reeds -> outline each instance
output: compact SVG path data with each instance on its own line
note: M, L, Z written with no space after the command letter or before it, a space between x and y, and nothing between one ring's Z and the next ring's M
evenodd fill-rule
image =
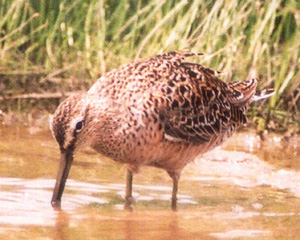
M54 72L63 72L62 78L74 78L79 84L96 81L97 76L133 59L154 55L161 52L183 49L205 53L204 57L192 60L227 73L222 79L242 80L254 73L261 79L260 88L273 87L277 91L266 106L264 103L253 107L253 114L265 116L267 113L287 127L289 123L299 124L300 88L300 2L295 0L276 0L266 1L240 0L222 1L196 0L192 1L184 0L179 1L165 0L113 0L109 1L99 0L85 0L63 1L49 0L45 1L33 0L0 0L0 75L38 72L46 76ZM11 77L10 88L15 87ZM63 85L68 83L63 80ZM45 81L45 77L40 81Z

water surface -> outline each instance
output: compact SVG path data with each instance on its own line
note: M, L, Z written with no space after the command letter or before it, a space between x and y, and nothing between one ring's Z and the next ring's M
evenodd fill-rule
M23 126L0 126L0 239L205 239L276 239L297 238L300 233L300 138L296 137L286 140L277 135L269 135L263 143L254 132L236 134L225 144L211 152L199 157L184 169L180 183L178 199L178 212L170 211L171 180L163 170L147 167L143 168L140 173L134 176L133 194L136 201L131 212L123 210L125 183L125 167L102 156L89 149L77 154L66 187L62 202L63 211L54 211L50 204L53 188L58 167L59 154L57 145L48 130L34 131Z

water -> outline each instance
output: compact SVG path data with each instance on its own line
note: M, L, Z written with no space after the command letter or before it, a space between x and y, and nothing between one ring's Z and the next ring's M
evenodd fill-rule
M297 239L300 231L300 157L300 138L295 137L286 141L276 135L268 136L264 143L253 133L238 133L221 147L198 158L184 169L180 183L178 199L178 212L170 211L171 180L164 171L148 167L142 168L141 173L134 176L133 194L136 201L131 212L123 210L125 185L125 167L97 154L91 150L86 150L76 155L62 201L63 211L53 211L50 202L58 165L59 154L57 145L48 130L38 130L15 125L15 126L0 126L0 239L140 239Z

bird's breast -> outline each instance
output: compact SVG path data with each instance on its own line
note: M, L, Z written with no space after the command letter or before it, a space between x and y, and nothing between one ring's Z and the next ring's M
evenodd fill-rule
M100 139L93 144L92 148L115 161L132 166L132 169L137 169L142 166L152 166L161 168L170 171L177 171L183 169L187 164L195 159L198 155L206 152L222 143L230 134L228 133L219 135L214 137L208 142L199 144L184 142L176 142L170 141L164 138L163 131L161 131L157 128L151 128L151 131L142 130L128 133L123 135L122 132L101 138L106 140L100 140Z

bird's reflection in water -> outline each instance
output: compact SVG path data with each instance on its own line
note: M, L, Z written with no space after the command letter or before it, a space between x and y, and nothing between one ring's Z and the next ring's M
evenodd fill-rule
M163 240L186 239L216 239L208 234L210 232L201 232L197 231L193 232L190 227L187 230L186 220L183 219L181 213L169 211L160 214L156 211L152 213L151 212L127 211L120 211L117 218L114 211L110 216L107 211L103 216L101 213L97 214L93 213L83 221L81 220L76 224L72 224L72 217L76 217L64 211L57 211L56 221L53 232L53 240L64 240L84 237L86 240L92 237L99 239L120 239L129 240L156 239ZM199 219L199 225L201 225L201 219ZM71 227L73 231L69 231ZM86 229L83 232L82 229ZM71 233L74 236L70 236Z
M56 219L53 232L53 240L65 240L69 238L65 235L67 234L65 230L68 228L69 228L69 221L70 223L69 215L68 213L62 210L58 210L60 211L57 211Z

